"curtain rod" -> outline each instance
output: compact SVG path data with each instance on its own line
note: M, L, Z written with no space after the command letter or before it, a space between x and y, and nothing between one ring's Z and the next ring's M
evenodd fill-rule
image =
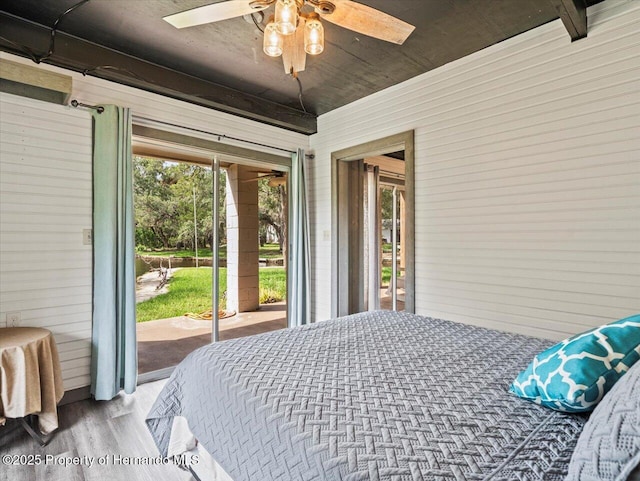
M91 105L80 102L78 100L74 99L69 104L75 108L82 107L95 110L100 114L104 112L104 107L99 105Z
M133 118L141 120L187 130L199 133L210 135L217 137L219 140L224 139L245 143L257 146L265 147L271 149L277 150L291 154L297 153L294 151L279 147L257 142L239 138L200 129L180 125L169 122L153 119L143 117L134 115ZM306 157L313 159L315 155L311 154L305 154Z

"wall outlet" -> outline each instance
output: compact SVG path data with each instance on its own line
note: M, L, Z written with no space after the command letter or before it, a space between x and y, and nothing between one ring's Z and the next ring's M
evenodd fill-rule
M8 312L6 315L7 327L17 327L20 325L21 319L21 313L19 312Z
M83 235L83 245L92 245L92 229L83 229L82 233Z

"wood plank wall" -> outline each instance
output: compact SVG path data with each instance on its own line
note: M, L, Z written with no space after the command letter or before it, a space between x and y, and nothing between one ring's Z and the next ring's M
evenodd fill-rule
M313 313L317 320L330 318L331 266L325 254L331 251L331 152L408 130L416 129L416 305L418 313L531 335L556 339L640 311L640 1L608 0L589 9L589 37L573 43L558 20L319 117L319 133L310 138L317 157L310 165L310 200L312 205Z
M22 326L46 327L52 331L57 343L62 366L65 390L89 385L92 293L92 246L83 245L82 230L92 227L91 120L90 113L23 97L0 93L0 328L5 326L7 312L20 312Z

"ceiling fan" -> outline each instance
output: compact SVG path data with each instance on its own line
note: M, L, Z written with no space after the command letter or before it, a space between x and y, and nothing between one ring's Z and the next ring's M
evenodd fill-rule
M415 27L395 17L373 8L351 0L228 0L199 7L164 17L163 19L177 28L184 28L252 14L266 9L275 3L275 15L269 19L264 31L263 49L266 54L273 57L282 56L285 72L294 75L305 69L306 54L315 55L322 53L324 49L324 29L321 19L362 34L401 45L413 31Z

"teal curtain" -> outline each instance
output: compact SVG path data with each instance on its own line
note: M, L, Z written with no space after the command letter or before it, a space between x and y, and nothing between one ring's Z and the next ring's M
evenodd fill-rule
M289 258L288 291L289 295L288 302L288 321L289 327L300 326L311 322L310 309L310 261L308 209L306 195L305 160L304 150L299 149L292 157L292 166L290 176L289 217Z
M103 113L93 112L93 317L91 383L91 394L98 400L111 400L122 388L129 394L135 390L137 378L137 358L136 337L134 239L131 133L131 115L128 109L107 104Z

